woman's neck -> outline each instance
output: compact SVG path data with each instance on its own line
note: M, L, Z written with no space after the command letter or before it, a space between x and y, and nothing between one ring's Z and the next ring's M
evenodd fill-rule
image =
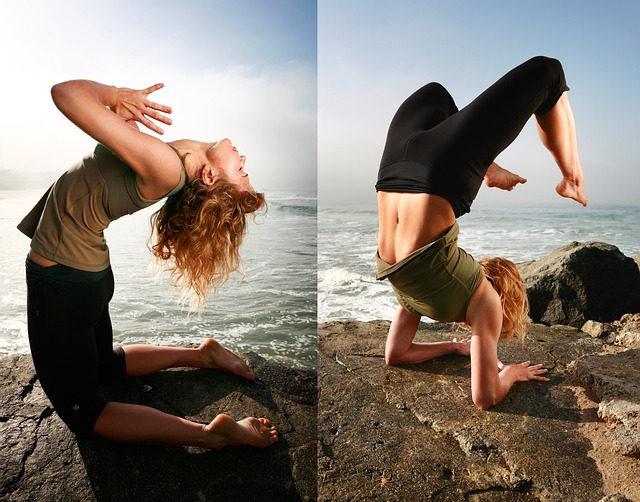
M193 140L177 140L166 143L168 144L176 149L183 160L188 177L191 180L198 178L201 174L203 165L206 163L206 158L202 151L202 147L203 143Z

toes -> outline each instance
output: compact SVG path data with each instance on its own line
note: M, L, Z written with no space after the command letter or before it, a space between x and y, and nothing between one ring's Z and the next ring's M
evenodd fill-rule
M239 376L245 379L250 380L255 380L255 376L253 372L250 368L245 365L242 365L238 367L238 368L234 373Z

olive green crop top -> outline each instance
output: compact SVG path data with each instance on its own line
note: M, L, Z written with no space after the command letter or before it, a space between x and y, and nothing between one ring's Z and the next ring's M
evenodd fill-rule
M112 221L152 205L162 199L150 200L141 196L136 181L135 172L115 154L104 145L98 144L93 153L85 157L59 178L18 226L19 230L32 239L31 248L45 258L76 269L92 272L102 271L110 265L109 252L104 236L104 231ZM179 184L165 196L170 196L180 191L186 184L186 170L181 157L182 169Z

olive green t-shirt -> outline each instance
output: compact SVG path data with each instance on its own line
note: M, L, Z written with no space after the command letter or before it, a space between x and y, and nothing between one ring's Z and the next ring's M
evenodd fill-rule
M93 153L85 157L59 178L18 226L19 230L32 239L31 248L45 258L76 269L92 272L102 271L109 266L109 252L104 236L104 231L112 221L147 207L160 200L146 199L140 195L134 171L116 155L103 145L98 144ZM183 164L180 182L167 196L171 196L181 190L186 183L186 171Z

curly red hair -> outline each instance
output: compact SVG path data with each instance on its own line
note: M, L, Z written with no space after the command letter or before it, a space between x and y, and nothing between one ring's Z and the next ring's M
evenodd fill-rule
M503 319L501 339L510 340L515 334L519 340L523 341L530 323L529 312L529 303L525 286L518 269L514 263L502 257L489 258L485 257L479 261L500 298L503 309Z
M199 179L192 180L178 193L168 198L163 206L151 216L151 223L156 242L149 249L166 270L170 271L174 285L181 287L183 300L189 297L201 308L208 294L219 289L234 271L241 271L241 259L238 251L243 241L249 216L266 207L264 194L253 191L239 192L235 186L223 179L217 181L208 187Z

